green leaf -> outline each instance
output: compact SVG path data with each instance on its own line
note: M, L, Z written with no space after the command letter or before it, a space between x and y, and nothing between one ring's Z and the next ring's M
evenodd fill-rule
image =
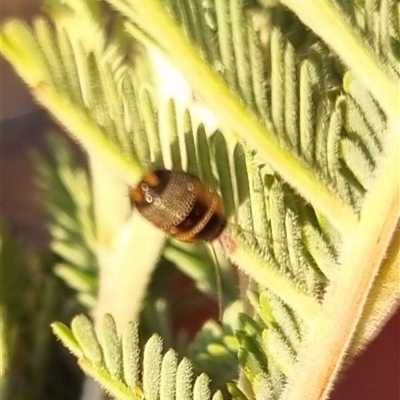
M170 349L165 355L162 362L161 372L160 395L160 400L167 400L175 397L177 368L178 368L178 359L177 355L174 350Z
M117 334L115 322L110 315L105 315L103 322L102 333L101 340L106 368L110 371L111 375L117 379L121 379L122 375L122 353L121 344Z
M162 355L162 339L157 336L153 336L147 343L144 349L143 372L143 388L146 399L152 400L156 400L159 396L161 371Z
M131 322L127 324L127 325L123 333L122 338L122 345L123 365L124 379L128 386L132 389L137 386L139 382L140 362L140 351L139 344L138 329L137 325Z
M162 355L162 339L156 335L152 336L145 345L143 352L143 366L139 366L140 352L138 345L138 333L136 324L129 323L124 330L122 342L117 336L115 322L111 315L106 315L103 319L102 324L101 345L99 342L92 323L87 317L81 315L74 318L71 329L58 322L52 324L53 331L74 354L78 359L79 365L87 375L92 377L111 395L117 398L135 400L144 399L169 399L173 398L185 400L210 400L211 392L208 387L209 379L205 374L200 375L193 385L193 371L190 361L185 358L178 364L177 356L173 349Z
M84 353L85 358L92 363L104 366L104 358L100 344L98 340L93 326L91 322L85 315L82 314L75 317L71 323L71 329L73 334L80 346Z
M189 400L193 398L193 391L192 386L193 372L192 367L190 362L187 358L183 358L181 362L179 363L176 377L177 383L176 400Z
M60 322L54 322L51 326L53 332L76 357L83 357L84 354L81 347L80 343L76 339L72 330L62 323Z
M77 295L85 299L85 305L92 304L95 300L98 288L97 276L96 243L96 233L93 206L93 201L88 173L76 164L71 149L63 139L52 136L49 139L49 155L45 157L37 154L33 155L37 171L37 185L39 189L39 199L50 217L51 248L62 260L54 268L56 274L64 280L66 284L78 291Z
M120 36L113 34L97 3L82 0L54 7L51 23L38 19L33 30L15 21L5 25L2 31L3 53L32 89L32 93L85 148L91 170L94 217L89 214L91 202L84 202L82 192L72 195L71 185L84 186L73 172L57 171L58 187L70 189L54 195L48 205L49 214L57 217L52 225L53 247L63 259L57 270L91 305L95 302L94 253L101 268L99 302L95 315L110 306L122 313L115 318L118 328L139 311L149 277L163 249L163 238L153 236L135 220L127 222L128 198L123 189L135 184L146 168L171 166L192 172L221 194L230 223L219 239L223 251L253 282L240 274L242 310L258 314L258 318L241 317L241 325L231 325L203 346L213 355L228 358L240 342L239 358L249 386L231 389L238 399L253 391L259 399L271 396L293 400L328 396L343 363L372 337L375 321L381 327L399 297L392 281L397 258L390 247L387 262L384 257L398 218L398 114L399 96L395 89L400 75L395 43L400 41L396 2L295 2L199 1L149 1L108 0L117 11L108 18L128 30L123 44ZM119 355L116 327L108 320L101 346L88 320L78 320L76 334L90 358L80 359L80 365L117 397L159 396L161 381L170 396L175 368L173 359L163 382L162 353L158 338L147 349L144 389L139 381L137 335L130 333L133 356ZM184 102L176 86L172 99L161 98L163 80L153 81L149 64L164 57L187 78ZM179 365L179 396L190 399L193 393L191 366L184 360ZM190 260L189 270L204 287L210 286L209 271L202 274L195 259L172 255L181 265ZM135 302L118 297L133 281ZM138 39L143 45L133 65L129 57ZM130 366L126 373L131 387L121 380L122 362ZM132 279L130 259L137 260L138 279ZM199 393L209 396L205 381L198 380ZM215 125L211 128L206 113L213 114ZM250 309L245 287L251 287ZM97 231L95 241L92 227L95 219ZM112 271L121 281L109 279ZM149 261L139 262L138 252ZM153 250L143 247L150 240ZM108 303L112 291L115 302ZM161 300L156 307L166 309ZM170 65L164 69L176 73ZM124 288L115 282L127 282Z

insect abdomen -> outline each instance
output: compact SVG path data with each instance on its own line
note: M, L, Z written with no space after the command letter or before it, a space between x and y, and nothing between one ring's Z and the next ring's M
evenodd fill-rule
M130 193L130 197L140 213L148 220L171 236L186 242L192 242L196 240L212 241L220 235L225 227L227 222L223 211L221 198L196 177L188 173L165 170L157 170L146 174L137 186Z

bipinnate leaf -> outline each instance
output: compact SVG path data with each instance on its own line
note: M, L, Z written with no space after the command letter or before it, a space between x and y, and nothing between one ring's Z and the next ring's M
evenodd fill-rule
M155 80L142 78L119 39L109 32L98 7L82 7L88 0L78 0L65 20L52 13L52 24L38 18L32 28L12 20L2 28L3 52L29 86L36 98L87 151L90 165L108 165L123 182L133 186L146 168L171 168L195 173L222 196L229 223L218 244L233 263L256 283L248 296L256 317L240 314L240 324L233 329L241 368L237 385L229 384L230 393L239 400L249 397L305 400L328 396L341 366L373 337L397 305L399 296L394 275L398 260L389 244L399 215L398 159L399 103L399 7L395 1L367 2L291 0L250 2L241 0L134 1L130 0L110 0L131 47L136 39L148 50L138 55L137 65L157 58L174 65L184 76L188 97L182 111L178 97L159 100ZM80 316L73 324L73 337L59 327L73 351L80 354L80 365L116 397L145 396L152 400L173 393L180 399L209 395L205 377L194 381L189 360L178 361L172 352L163 358L161 338L153 337L144 350L143 385L140 381L138 334L131 331L119 345L114 324L108 319L99 342L90 321ZM94 282L82 272L71 275L70 265L84 266L91 259L77 246L61 240L65 232L74 232L74 239L83 240L65 204L51 211L59 217L60 224L53 226L54 249L66 259L57 272L85 296ZM214 355L224 353L223 340L205 343ZM113 215L99 212L97 226L111 225ZM98 205L103 199L107 212L110 207L95 183L92 190ZM121 198L118 185L109 178L108 192ZM209 125L201 109L213 114L213 129ZM100 169L92 168L94 181L101 182ZM184 264L182 254L174 254L174 262ZM81 33L86 24L91 41ZM199 263L192 263L190 273L195 273ZM248 302L243 289L242 302Z

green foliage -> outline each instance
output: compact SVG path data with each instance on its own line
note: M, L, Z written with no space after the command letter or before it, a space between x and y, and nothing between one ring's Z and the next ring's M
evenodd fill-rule
M39 255L26 251L21 242L13 239L4 223L1 223L0 235L0 258L1 296L0 300L1 354L1 366L0 377L2 398L11 400L28 399L36 400L47 398L49 392L53 392L55 396L61 400L69 398L77 394L77 386L67 388L62 384L56 387L52 387L52 381L46 372L51 370L52 380L63 382L66 370L73 372L68 365L55 357L56 353L55 340L49 329L49 325L55 318L64 319L71 303L54 277L50 276L46 271L52 259L45 255ZM73 379L70 383L78 384L78 379Z
M54 136L49 143L50 156L46 157L36 154L35 159L37 170L38 198L51 219L49 223L49 230L52 240L50 244L52 250L61 260L55 264L54 269L55 274L65 281L70 287L78 291L78 301L89 308L94 306L98 288L97 278L98 268L95 254L96 238L93 210L93 204L89 178L86 171L83 167L78 167L65 140Z
M283 1L289 8L277 2L180 0L135 2L126 0L107 0L116 11L107 18L100 2L84 1L48 2L51 19L36 19L32 28L13 20L2 28L3 52L42 103L87 152L90 175L74 165L63 143L52 144L51 159L38 161L44 204L51 218L52 249L61 259L54 271L78 293L78 299L98 317L110 306L115 320L108 315L96 331L87 317L77 317L70 328L55 322L53 329L77 357L80 367L115 398L148 399L211 399L208 378L200 374L193 385L192 363L170 351L163 355L161 338L153 336L141 352L136 325L128 324L120 340L117 333L132 317L136 322L150 276L162 253L195 280L198 289L215 296L216 288L210 258L201 247L191 249L158 237L153 241L150 227L141 229L134 216L129 220L128 190L149 167L165 167L194 173L221 194L229 224L221 239L218 260L222 252L253 281L249 283L240 272L240 302L225 313L222 327L209 321L195 339L190 352L196 370L206 371L218 387L230 379L228 390L235 399L303 399L302 390L328 395L336 372L347 358L350 342L352 354L372 337L376 321L383 322L399 293L391 281L397 258L393 255L377 274L395 225L384 226L386 219L371 213L381 207L388 221L395 221L399 213L393 209L398 189L392 154L385 137L395 137L398 121L393 111L399 99L388 86L399 83L399 9L393 0L362 2L319 2L306 8L314 20L296 9L298 2ZM324 348L325 339L335 344L334 360L315 371L329 370L329 385L324 379L308 385L307 375L314 378L313 361L307 354ZM171 314L161 294L147 310L167 337L171 335ZM221 259L225 304L237 298L231 265ZM346 50L341 35L358 38L347 45L375 68L371 78ZM163 86L175 74L166 59L183 74L170 96ZM343 332L318 332L338 320L344 311ZM366 305L367 293L373 293L377 306ZM312 26L322 7L325 20ZM348 313L336 305L348 299ZM305 385L295 385L304 370ZM379 199L382 189L389 188L386 197ZM304 26L291 9L311 26ZM121 300L118 293L133 293ZM355 331L362 320L362 334ZM132 269L136 269L138 278L132 279ZM322 23L337 19L341 24ZM144 243L150 241L153 248L145 248Z
M194 381L191 362L185 358L178 362L178 356L172 349L163 355L163 348L162 339L156 335L152 336L144 346L142 364L138 336L138 326L130 322L124 330L120 340L117 335L115 322L109 314L102 319L101 333L97 336L94 331L94 327L87 317L80 315L72 320L71 329L60 323L54 323L52 327L54 332L78 359L80 365L86 373L100 383L107 392L115 398L136 400L145 399L191 399L198 400L219 399L218 391L212 398L208 387L209 381L205 374L200 375Z
M206 322L191 344L189 350L189 356L193 363L196 372L206 372L212 379L212 386L217 388L224 386L225 382L233 380L237 377L238 363L237 355L238 347L238 342L235 336L235 330L238 325L238 316L242 308L239 302L235 302L226 309L222 323L222 326L216 322L211 320Z

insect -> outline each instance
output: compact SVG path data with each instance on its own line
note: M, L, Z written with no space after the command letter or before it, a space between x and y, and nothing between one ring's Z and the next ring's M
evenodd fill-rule
M130 190L130 199L140 213L149 221L172 237L185 242L194 242L198 240L209 242L220 239L227 224L227 219L224 213L221 197L194 175L184 172L173 171L162 169L147 172L137 186ZM216 282L218 293L219 320L222 321L222 305L223 301L221 276L217 256L214 248L211 243L210 250L215 261Z
M223 210L222 201L219 195L213 191L197 177L189 173L160 169L146 173L137 186L131 189L130 197L139 212L149 221L172 237L185 242L193 242L197 240L212 241L219 237L227 225L227 220Z

